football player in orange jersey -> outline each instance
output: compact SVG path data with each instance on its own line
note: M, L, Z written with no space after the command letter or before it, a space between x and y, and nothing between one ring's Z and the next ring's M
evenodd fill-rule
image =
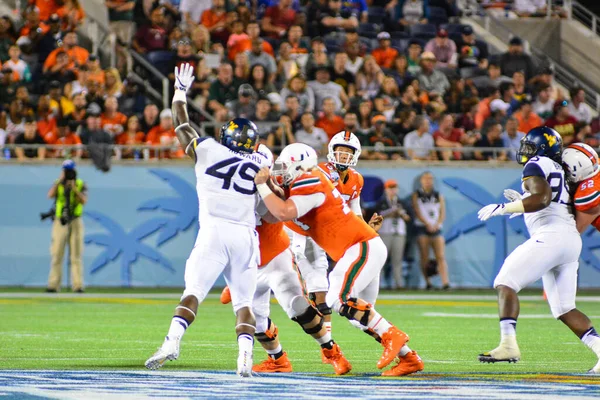
M340 132L333 136L328 145L327 162L320 163L318 167L333 183L355 214L362 218L362 212L360 204L360 195L364 184L364 180L361 174L352 168L357 165L361 152L361 145L359 139L351 132L346 130ZM307 238L307 233L294 221L286 222L286 227L292 231L292 249L299 269L306 284L307 292L319 311L324 315L326 328L331 332L331 310L325 300L328 287L327 273L329 265L325 252L311 239ZM381 225L381 218L376 213L368 224L377 231ZM313 252L312 256L313 262L309 262L307 255L305 254L306 242L310 244Z
M261 259L257 276L257 286L252 305L256 320L256 337L268 354L268 358L260 364L253 366L253 372L292 372L292 366L279 341L278 334L278 329L269 317L270 307L271 289L274 293L275 297L290 319L298 323L306 333L312 336L320 345L323 359L333 366L336 374L341 375L348 373L352 367L342 353L339 347L332 339L332 335L323 325L323 316L309 302L304 296L300 278L294 268L292 252L289 248L290 240L283 228L283 222L272 219L270 223L258 217L256 230L259 236L259 250ZM261 144L256 151L266 156L272 163L273 155L267 147ZM231 300L226 287L222 294L222 301L225 305ZM259 217L268 214L264 204L260 204L257 210Z
M327 304L334 311L350 320L354 320L372 331L381 341L384 351L377 364L378 368L383 369L397 357L401 358L399 364L382 374L393 376L404 375L422 370L423 363L419 356L407 346L408 336L383 318L373 307L379 288L379 275L387 257L387 250L381 239L369 225L353 213L331 181L317 168L316 152L308 146L298 142L287 146L282 152L273 169L273 176L278 184L287 189L287 200L283 200L273 193L267 182L271 176L269 168L262 168L255 178L257 189L271 215L281 221L295 220L306 227L310 237L329 254L337 264L329 276L329 290L326 297Z

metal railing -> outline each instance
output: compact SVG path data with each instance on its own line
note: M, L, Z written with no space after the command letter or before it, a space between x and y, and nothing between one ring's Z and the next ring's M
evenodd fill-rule
M474 160L473 154L479 152L491 155L492 161L502 163L503 161L495 160L505 152L509 157L505 162L515 162L513 155L517 150L513 148L483 147L457 147L409 148L402 146L388 146L384 147L372 146L361 147L364 155L370 152L384 153L389 155L400 154L405 160L409 151L429 151L437 154L432 159L423 161L434 161L443 160L442 153L460 153L463 160ZM166 146L144 145L108 145L104 146L113 150L112 160L119 160L127 159L141 162L148 161L186 159L185 155L181 151L181 147L177 145ZM47 149L45 159L61 159L74 157L73 152L87 149L86 145L56 145L10 144L4 146L0 151L2 155L0 162L29 161L35 161L35 158L26 158L20 161L15 155L15 149L32 150ZM271 148L276 153L285 148L285 144Z
M574 73L549 56L543 51L532 45L526 40L526 46L530 51L535 60L538 65L546 65L553 69L556 81L567 88L577 85L581 86L586 94L586 101L595 111L600 112L600 95L591 82L587 82L585 77L579 76ZM511 29L504 24L501 19L495 17L487 13L483 18L483 24L485 29L501 39L504 43L508 43L512 37L516 36ZM494 22L494 28L498 28L499 32L491 27Z
M564 0L564 7L567 12L568 18L575 20L579 22L583 25L590 29L595 35L600 35L600 31L599 20L597 16L592 12L584 6L578 2L574 0ZM553 2L553 0L548 0L549 2Z

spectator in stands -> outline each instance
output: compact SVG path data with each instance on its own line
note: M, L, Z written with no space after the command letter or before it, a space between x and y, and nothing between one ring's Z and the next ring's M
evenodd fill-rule
M176 55L174 65L180 67L186 63L190 64L195 69L197 69L199 62L200 56L194 53L191 41L188 37L183 37L178 41L176 51ZM169 78L174 81L174 76L170 74Z
M416 110L408 108L403 110L395 116L394 123L396 124L394 127L394 133L396 134L399 143L402 143L405 136L412 131L417 128L415 122L417 115Z
M500 98L503 102L509 106L506 110L507 115L511 115L519 106L519 101L515 97L515 87L513 83L509 82L502 82L499 87L500 91Z
M250 84L246 83L239 86L237 99L226 105L230 113L229 118L249 118L253 115L256 108L256 102L255 100L256 94L254 90Z
M592 111L589 105L585 104L585 91L580 87L575 87L570 90L571 101L568 105L569 114L573 116L578 122L583 122L587 124L591 123L592 117Z
M494 62L490 62L488 66L486 75L478 76L474 77L470 79L478 90L481 96L486 97L491 95L495 91L496 91L503 82L512 82L512 79L508 77L502 75L500 67L498 63Z
M529 85L533 87L535 92L536 92L547 85L552 88L551 94L551 98L558 100L563 100L564 96L561 89L555 84L554 79L554 72L552 68L548 67L544 67L539 73L528 81Z
M65 32L61 31L60 21L60 17L56 14L52 14L48 22L49 29L40 39L37 43L36 48L36 52L38 56L38 60L41 64L44 62L49 54L58 47L58 43L63 41ZM1 53L0 54L0 59L3 59Z
M24 120L24 132L19 134L14 141L15 145L44 145L45 143L44 139L39 134L37 130L37 125L34 116L27 116ZM30 148L24 149L20 147L16 147L15 153L19 161L24 161L28 158L35 158L41 160L45 159L46 150L44 147L36 148Z
M252 67L258 64L260 64L265 68L269 82L274 82L276 77L277 70L277 66L274 58L262 50L263 39L258 38L254 39L253 38L251 51L247 52L250 66Z
M16 41L18 35L17 35L14 24L12 20L9 16L5 15L0 17L0 60L4 60L8 58L8 50L11 45Z
M461 129L470 135L476 131L475 116L476 115L480 100L476 97L471 97L463 100L461 104L461 114L458 118L454 126Z
M465 99L473 97L478 95L478 91L471 81L468 82L461 78L457 79L453 79L450 83L450 88L444 97L444 101L447 106L447 111L454 114L460 114L462 111L462 103Z
M371 100L363 100L359 103L358 110L358 114L357 114L359 125L360 130L365 132L371 129L371 119L373 116L373 104Z
M168 32L165 26L165 12L163 7L158 7L153 9L150 16L150 24L140 27L137 31L133 40L132 45L134 50L142 54L146 54L150 55L153 52L163 51L167 50ZM219 2L224 0L215 0Z
M86 78L92 80L96 81L103 86L105 85L105 73L101 67L99 58L95 55L90 55L86 64L87 70Z
M506 124L504 132L502 132L501 136L503 143L503 147L510 149L507 155L507 160L516 160L516 154L520 147L521 141L525 135L529 131L523 131L520 127L516 115L515 115L508 118Z
M348 56L348 59L346 63L346 70L356 76L356 75L363 65L364 61L363 57L360 56L360 45L357 43L353 43L344 47L346 52Z
M292 123L290 118L286 115L282 115L279 120L279 124L268 134L266 145L271 149L281 149L287 145L296 142L292 129Z
M371 120L372 126L373 126L369 132L366 141L368 146L375 147L375 150L369 151L365 154L365 158L376 160L386 160L390 159L394 160L401 159L400 153L396 151L386 151L386 147L395 147L400 145L396 137L387 127L387 122L386 117L380 114L375 114Z
M78 41L77 34L74 32L69 32L65 35L62 47L56 49L51 52L44 63L43 72L45 73L57 64L57 54L65 52L68 56L68 63L60 68L76 69L86 63L90 53L85 49L77 45Z
M408 54L407 60L408 64L408 71L411 75L416 76L421 72L421 68L420 64L422 51L422 47L420 42L415 39L410 39L407 52Z
M243 39L236 42L235 46L229 49L228 54L230 60L235 60L236 55L241 52L246 52L252 50L252 44L253 40L259 38L261 33L260 28L258 22L249 22L246 27L246 32L248 35L248 39ZM262 41L262 51L274 57L274 52L272 47L270 43L266 41Z
M345 91L349 98L353 98L356 93L355 76L346 69L346 64L348 59L347 53L343 52L339 52L335 54L333 66L331 73L330 80L340 85Z
M436 147L440 147L452 149L459 149L465 146L473 146L479 139L479 135L468 135L461 129L454 127L454 117L450 114L445 114L439 123L439 128L433 135ZM448 161L452 159L458 160L462 159L462 153L459 151L441 151L442 160Z
M225 4L225 0L212 0L212 7L202 13L200 24L207 28L211 36L211 40L214 42L218 42L225 43L228 36L226 17L227 19Z
M233 67L234 73L234 79L240 81L247 81L250 75L250 66L247 53L241 52L236 55Z
M341 0L328 0L327 8L320 12L320 35L324 36L330 33L337 32L342 32L346 29L357 28L359 24L357 17L353 15L353 13L347 10L343 10Z
M146 135L141 130L139 120L136 115L131 115L127 120L125 131L116 137L115 144L120 145L127 146L138 145L142 145L146 142L145 137ZM121 152L121 158L135 158L137 150L131 149L126 149ZM140 157L139 150L137 156Z
M193 51L197 55L201 56L206 53L210 53L211 46L210 35L208 31L205 27L201 25L197 25L192 28L190 34L190 38L192 43ZM227 49L229 53L232 49Z
M229 112L225 105L226 102L235 100L237 96L237 90L239 85L233 81L233 73L231 65L227 63L224 63L219 66L217 78L210 86L208 101L208 107L217 121L222 122L226 121Z
M514 12L520 17L546 17L548 14L548 10L547 8L548 4L546 0L515 0L513 8ZM551 15L555 17L561 17L565 18L567 15L563 8L555 4L552 4L551 11Z
M172 113L170 109L165 109L160 112L160 124L151 129L146 136L146 141L149 145L166 147L169 146L174 146L177 142L173 124ZM165 157L169 157L168 153Z
M140 122L140 130L146 134L153 128L159 124L159 112L158 107L154 104L149 104L144 107L143 115Z
M422 113L422 106L418 99L414 86L410 84L406 84L400 88L400 93L401 97L399 98L396 106L396 110L394 118L397 118L400 113L404 110L409 109L414 109L418 114Z
M73 111L64 115L70 118L71 126L72 130L77 130L78 127L83 124L86 118L87 100L84 92L79 92L72 96L73 107L74 107Z
M118 100L119 106L119 110L125 114L125 115L138 114L142 112L146 103L146 97L142 94L143 91L140 85L140 82L135 79L135 77L130 75L123 83L123 92L121 96Z
M280 43L279 52L279 56L277 62L277 82L279 87L293 76L294 76L301 72L300 66L294 57L292 57L291 49L291 45L287 42Z
M270 101L267 97L259 97L256 104L256 108L253 114L250 119L254 122L258 123L261 122L274 122L279 119L279 115L272 110L272 105Z
M296 18L296 13L292 6L292 0L279 0L279 4L268 7L261 21L261 26L266 35L274 39L278 39L283 38L294 23Z
M294 25L290 27L287 33L288 35L288 41L291 46L291 53L295 56L301 55L309 53L309 45L303 38L303 29L301 25Z
M301 118L301 128L296 132L295 137L297 142L307 144L316 150L319 156L327 155L327 146L330 139L323 129L315 126L314 116L309 112L305 112Z
M501 99L494 99L490 104L490 116L486 119L481 127L481 131L486 131L492 125L499 124L504 125L508 116L509 116L510 105Z
M57 81L51 81L48 86L48 94L50 102L49 106L51 111L55 118L58 118L72 111L72 103L66 97L62 95L62 85Z
M285 98L284 105L282 109L286 115L290 117L294 131L296 131L300 125L302 113L300 111L300 106L298 98L293 95L291 95Z
M67 67L70 61L67 53L62 50L56 53L56 63L50 68L44 72L44 79L48 81L56 80L65 84L72 82L76 79L80 80L82 82L87 82L87 68L84 64L76 76L73 70ZM86 71L81 71L83 69Z
M362 131L358 123L358 118L356 112L348 111L344 116L344 129L354 133L362 144L368 138L366 133Z
M504 146L503 138L501 137L503 128L501 124L493 124L488 127L486 132L475 144L476 147L488 149L502 149ZM475 151L474 156L476 160L488 160L507 161L507 156L506 151L502 150L490 150L488 151Z
M392 68L395 59L398 55L398 51L391 47L391 35L387 32L380 32L377 36L377 38L380 46L372 51L372 55L377 63L381 68L389 69Z
M534 65L530 55L524 53L523 42L521 38L517 37L513 37L509 43L508 52L501 55L500 64L502 74L508 76L513 76L514 72L519 71L524 71L526 79L531 79L534 75Z
M112 96L118 99L122 94L123 84L119 73L116 68L110 68L105 71L105 75L104 96Z
M315 104L317 110L324 110L324 100L327 98L331 98L334 102L334 112L338 112L342 110L342 108L348 109L350 105L348 97L342 86L330 80L330 70L326 67L318 67L316 74L316 80L308 82L308 85L312 90L315 96Z
M464 25L461 30L461 40L456 43L458 52L458 67L463 68L467 67L472 68L477 67L481 69L487 69L488 65L488 49L486 43L477 43L473 28L469 25Z
M584 122L579 122L576 127L576 137L575 141L582 142L591 146L594 148L598 148L600 143L598 136L593 134L592 131L591 125Z
M85 12L82 6L80 5L79 0L64 0L63 5L56 12L62 20L62 25L61 29L65 31L75 30L82 24L85 17Z
M437 160L437 155L434 149L435 145L433 137L429 132L429 121L422 116L418 116L415 121L415 125L417 128L413 131L407 134L404 138L404 145L408 159L413 160Z
M101 116L101 125L102 129L109 133L114 139L119 135L124 132L126 121L127 123L127 117L123 114L117 111L118 109L118 102L117 98L113 96L106 97L104 104L104 112Z
M387 73L394 78L398 86L399 87L403 87L406 82L414 78L412 74L408 71L408 61L406 55L402 54L398 54L393 61L391 69Z
M369 55L370 56L366 56L362 67L357 74L356 77L357 95L365 99L373 99L377 94L381 88L385 75L380 67L375 60L374 57Z
M456 45L453 40L449 40L448 33L445 29L439 29L435 38L431 39L426 45L424 51L433 53L437 61L436 67L456 69L458 63L458 57Z
M48 95L41 95L38 100L38 105L36 114L37 116L37 130L40 135L44 139L46 143L52 143L55 139L57 130L56 119L50 107L50 99Z
M55 0L30 0L29 3L33 5L38 9L39 13L39 17L42 21L46 21L53 14L57 12L62 2Z
M203 12L211 8L212 0L181 0L179 6L179 10L183 15L183 21L189 30L200 23Z
M17 77L18 81L29 82L31 79L31 72L28 64L20 58L21 54L21 51L18 45L14 45L9 48L9 59L3 63L3 69L10 69L13 73L13 75Z
M442 281L442 290L449 290L448 267L445 256L445 240L441 230L446 217L446 205L444 196L435 190L434 182L434 178L431 172L424 172L419 179L420 184L418 189L414 192L411 197L413 209L415 213L415 226L417 230L417 241L419 249L421 270L426 283L426 290L432 290L433 286L431 282L431 277L436 275L438 271ZM435 256L435 261L433 265L437 264L432 274L428 271L431 265L430 256L431 248Z
M270 93L276 92L275 86L269 82L267 74L265 68L262 64L256 64L251 67L249 78L248 82L251 86L258 97L266 97Z
M250 36L244 31L245 27L243 21L238 19L232 23L232 31L227 41L227 49L231 49L231 48L236 46L239 41L248 40Z
M342 10L350 12L351 14L355 16L359 19L361 23L368 23L368 11L367 2L364 0L346 0L342 2Z
M531 130L536 127L542 126L544 124L544 120L535 113L533 111L532 102L530 97L526 97L520 102L521 106L519 110L513 114L517 121L519 131L527 133ZM508 129L508 125L506 128Z
M396 19L401 26L408 27L417 24L425 24L428 22L429 14L429 9L428 0L398 0L396 7Z
M86 118L86 125L80 125L78 134L81 140L84 145L97 144L112 144L113 140L109 133L103 130L101 126L102 122L101 117L101 109L99 105L94 102L87 107Z
M333 97L325 97L322 102L322 115L316 123L316 126L324 130L330 139L337 133L344 129L344 123L343 118L336 114L336 99Z
M394 79L390 76L386 76L383 81L380 90L377 94L374 99L375 110L379 113L383 114L388 120L392 120L398 101L397 99L400 97L400 92Z
M323 67L330 68L331 62L327 53L327 50L325 45L320 37L312 38L311 47L312 51L309 55L305 67L306 74L309 80L314 80L316 76L316 73L319 68Z
M26 114L23 105L21 101L17 99L13 99L10 103L10 105L8 109L8 113L2 113L3 117L3 123L0 127L5 130L6 136L6 142L12 143L17 136L24 132L25 128L25 118Z
M40 34L45 34L49 30L49 26L44 22L49 19L50 15L49 14L48 18L40 19L39 8L33 5L29 5L23 12L23 14L25 21L20 30L19 33L20 38L27 37L30 39L35 39L31 36L36 35L38 39Z
M570 144L575 139L577 120L569 113L568 100L557 100L554 106L554 116L545 121L545 125L556 130L563 138L563 143L566 145Z
M553 115L554 111L554 106L556 99L552 95L553 91L552 87L548 84L543 84L538 87L536 97L536 101L532 105L534 112L544 120L548 119Z
M313 90L308 86L307 87L306 81L302 75L296 75L289 80L284 88L282 89L281 94L284 99L292 95L298 98L300 106L300 113L309 112L313 112L315 109L315 98Z
M119 41L124 45L128 46L131 42L135 28L134 17L134 11L136 0L106 0L105 3L108 9L108 14L111 31L116 34Z
M70 120L68 117L58 119L57 126L58 126L57 135L54 142L48 144L54 145L75 146L79 147L70 150L60 149L54 150L49 157L62 158L81 158L83 150L81 146L82 144L79 136L72 131L70 125Z
M362 41L360 36L356 28L346 29L345 39L343 47L347 53L349 47L355 44L358 44L359 49L358 56L363 57L368 53L368 48L366 44Z
M418 74L419 86L428 93L436 93L443 96L450 86L450 84L445 74L440 71L435 69L436 59L435 55L430 52L424 52L421 57L421 70Z
M513 80L514 90L513 97L517 102L521 102L525 98L531 96L532 92L530 87L526 84L524 72L522 71L515 71L513 75Z

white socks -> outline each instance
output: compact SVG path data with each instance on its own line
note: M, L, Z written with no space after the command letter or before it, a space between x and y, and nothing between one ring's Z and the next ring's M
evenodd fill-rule
M179 316L173 316L171 324L168 333L167 340L180 340L184 334L189 325L187 321L183 318Z
M240 353L245 352L247 352L252 353L253 349L254 339L252 335L245 333L243 333L238 336L238 341L239 351Z
M600 337L596 331L592 326L589 330L584 333L581 337L581 341L589 348L600 358Z
M332 336L330 332L328 332L320 338L316 338L315 340L321 345L328 343L332 340Z
M509 318L504 318L500 320L500 325L501 337L504 338L507 336L516 336L516 326L517 322L515 319Z
M373 314L373 318L369 321L367 326L375 332L381 337L392 325L383 318L378 312L371 308L371 313Z
M398 356L403 357L405 356L412 351L407 345L404 345L401 349Z
M280 343L275 349L271 350L266 350L267 354L270 355L275 355L282 352L282 347Z
M328 333L331 333L332 329L332 323L330 322L323 322L323 325L326 329Z

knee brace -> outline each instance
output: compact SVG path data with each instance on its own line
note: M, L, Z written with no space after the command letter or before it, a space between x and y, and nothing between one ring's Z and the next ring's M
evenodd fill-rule
M363 305L359 304L357 298L349 298L346 302L342 303L339 312L340 315L350 320L357 320L362 326L367 326L371 309L371 305L369 304ZM360 320L355 319L355 315L359 312L363 312L363 315Z
M291 319L300 325L304 331L306 333L310 335L318 333L322 329L323 325L323 318L321 314L313 306L309 306L303 313Z
M325 302L321 303L317 303L316 300L316 295L313 293L309 293L309 298L312 304L316 307L320 314L324 315L331 315L332 313L332 309Z
M268 343L274 341L277 337L278 333L278 329L276 325L269 319L268 320L268 327L266 331L264 332L256 332L255 334L255 338L261 343Z

